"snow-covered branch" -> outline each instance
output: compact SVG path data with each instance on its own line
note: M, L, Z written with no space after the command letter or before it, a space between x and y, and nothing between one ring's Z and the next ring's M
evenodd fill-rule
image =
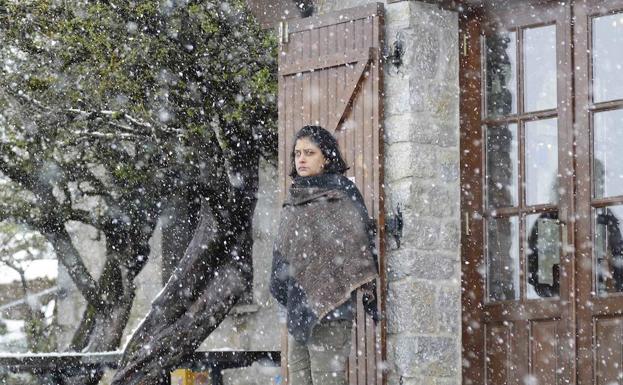
M90 111L77 108L54 108L25 93L22 91L18 91L15 96L49 113L62 114L76 120L87 120L91 121L99 119L104 123L123 132L104 133L96 131L76 131L75 134L81 136L88 136L109 139L115 138L126 139L136 139L147 136L155 136L158 132L170 135L172 134L180 136L183 135L184 131L176 128L153 124L133 116L124 111L104 110L96 110ZM129 124L125 124L119 123L123 121Z

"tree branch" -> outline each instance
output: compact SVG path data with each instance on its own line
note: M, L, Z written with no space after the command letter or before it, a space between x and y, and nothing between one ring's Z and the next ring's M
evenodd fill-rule
M183 135L184 131L180 129L159 125L154 125L133 116L124 111L102 110L92 111L88 111L76 108L57 109L53 108L30 96L20 90L16 93L11 92L14 96L50 113L59 114L64 114L73 119L78 119L92 121L97 119L101 119L107 124L124 132L121 133L115 132L114 135L107 133L80 131L75 132L76 135L82 135L89 134L95 137L110 138L115 138L118 134L123 139L136 139L140 137L153 136L158 131L167 134ZM130 125L122 125L116 121L126 120Z
M17 166L10 165L7 161L5 161L4 157L0 156L0 171L5 175L18 184L24 186L30 190L34 190L36 186L36 183L31 173L27 172L25 169L21 169ZM13 152L9 145L5 143L0 143L0 154L7 154Z
M87 302L91 304L97 309L103 309L104 302L100 292L99 286L93 278L84 264L82 258L74 246L69 235L64 228L52 233L47 229L39 229L40 232L46 236L56 251L57 257L64 267L67 269L68 273Z

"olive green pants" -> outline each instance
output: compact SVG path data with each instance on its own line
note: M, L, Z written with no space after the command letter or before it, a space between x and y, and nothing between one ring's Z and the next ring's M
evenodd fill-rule
M314 329L307 345L298 342L288 334L288 348L287 353L288 359L289 385L347 385L347 364L351 346L351 338L352 320L337 320L319 323Z

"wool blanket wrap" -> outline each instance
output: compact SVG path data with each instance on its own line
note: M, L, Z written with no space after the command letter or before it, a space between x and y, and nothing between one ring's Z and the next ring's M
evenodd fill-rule
M334 309L351 299L351 293L359 287L374 280L378 274L374 244L374 227L366 209L362 196L354 183L344 176L335 174L323 174L319 176L295 178L282 208L280 226L274 245L270 290L273 296L286 308L289 333L299 342L307 343L315 324Z

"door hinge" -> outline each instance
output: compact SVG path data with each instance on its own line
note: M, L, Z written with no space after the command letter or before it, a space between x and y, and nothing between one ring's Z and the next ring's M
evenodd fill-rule
M288 43L288 39L289 35L288 30L288 23L285 21L280 21L279 24L279 32L278 30L279 38L279 42L280 44L284 44Z
M466 211L463 213L464 217L464 234L468 236L471 235L471 215L469 211Z

